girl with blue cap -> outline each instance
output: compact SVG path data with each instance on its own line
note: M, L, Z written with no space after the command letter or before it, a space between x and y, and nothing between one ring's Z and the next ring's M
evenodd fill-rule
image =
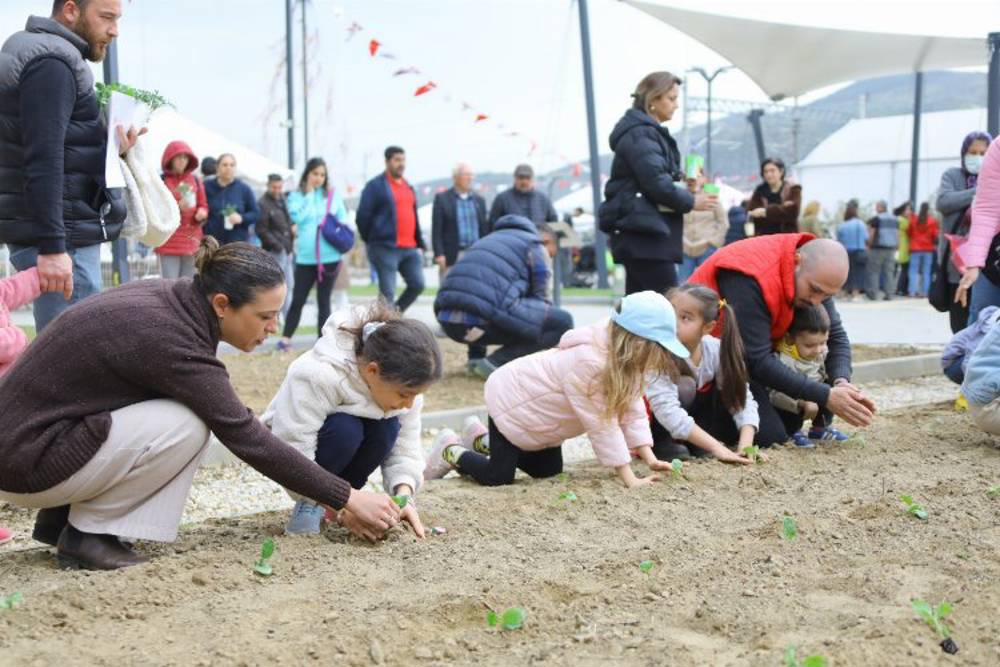
M450 432L440 437L427 462L424 479L440 478L453 468L487 486L511 484L517 468L538 479L558 475L563 467L561 444L565 440L587 433L599 463L614 469L627 488L644 485L660 479L656 473L639 479L629 465L634 452L652 471L670 470L670 463L657 459L652 450L653 440L643 398L646 377L661 373L676 375L675 357L688 358L688 350L677 338L675 313L669 301L659 293L648 291L627 295L608 320L566 332L557 347L514 360L493 372L485 385L485 398L489 415L488 432L466 443Z

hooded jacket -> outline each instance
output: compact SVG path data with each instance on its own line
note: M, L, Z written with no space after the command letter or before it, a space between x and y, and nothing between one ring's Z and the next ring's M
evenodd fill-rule
M362 418L380 420L399 417L400 431L395 445L381 466L385 488L390 492L401 484L408 484L415 492L422 482L425 463L421 442L421 413L424 396L418 395L409 409L386 412L375 402L367 385L360 373L353 334L341 329L342 324L352 328L359 324L363 313L361 309L335 311L324 326L321 336L312 349L298 358L290 365L285 379L261 418L276 436L287 442L311 460L315 460L318 434L328 416L335 413L342 413Z
M615 260L621 262L631 259L658 259L674 262L682 261L683 214L693 210L694 198L683 185L679 150L669 131L644 112L633 108L628 110L618 122L610 135L610 146L614 153L609 180L605 186L605 200L599 211L601 229L610 235L610 244Z
M163 245L156 248L156 252L162 255L185 256L192 255L196 252L203 237L202 223L194 219L199 210L207 215L208 207L204 185L193 173L200 162L188 145L182 141L173 141L167 145L161 158L162 179L177 201L180 214L180 225L177 230ZM188 163L183 175L175 174L171 168L171 161L179 155L187 155Z

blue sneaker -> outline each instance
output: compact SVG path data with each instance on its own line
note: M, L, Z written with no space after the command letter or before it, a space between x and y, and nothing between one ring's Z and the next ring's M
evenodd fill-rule
M285 535L299 535L320 534L321 526L325 513L325 509L308 500L302 499L297 502L285 527Z
M823 428L810 428L808 435L808 439L817 442L825 442L832 441L837 443L841 443L850 439L850 436L832 427L827 427Z
M812 440L807 437L802 431L797 431L791 435L791 439L796 448L815 448L815 445Z

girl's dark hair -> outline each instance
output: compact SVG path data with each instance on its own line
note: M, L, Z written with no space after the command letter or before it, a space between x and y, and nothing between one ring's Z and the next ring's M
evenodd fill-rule
M648 113L648 107L650 103L669 91L676 85L682 85L682 80L671 72L665 71L659 71L648 74L641 80L632 94L633 102L633 108Z
M202 159L200 166L201 173L205 177L215 176L217 169L217 159L209 156Z
M812 306L795 308L792 322L787 332L791 335L802 333L829 333L831 324L829 316L825 308L821 305L816 305Z
M329 170L324 159L319 157L315 157L308 160L300 178L299 185L299 190L304 192L306 183L309 175L312 171L320 167L324 167L324 181L322 187L324 194L328 194Z
M745 407L748 377L742 340L734 311L729 305L721 301L717 292L703 285L686 283L668 291L667 298L672 301L675 295L683 293L697 300L701 307L701 314L705 323L715 322L722 315L722 323L720 354L720 376L718 380L720 395L723 405L732 412L741 411ZM678 368L686 368L687 364L677 363Z
M380 375L385 381L407 387L422 387L440 380L443 374L442 354L434 335L427 325L417 320L405 318L393 307L388 305L380 298L368 310L357 325L352 327L341 325L340 329L355 336L355 353L359 363L374 362L378 364ZM380 327L373 329L365 340L365 325L378 322Z
M782 159L775 157L767 157L761 162L760 169L760 175L762 179L764 176L764 170L767 165L771 164L777 167L781 173L783 179L786 172L785 164Z
M920 206L917 223L922 227L926 225L929 213L929 202L923 202Z
M194 281L206 295L225 294L233 308L239 308L254 301L258 292L276 287L285 283L283 269L267 251L245 242L231 243L221 247L213 236L205 236L202 240L195 259L197 271Z
M898 217L902 215L905 210L909 207L911 207L911 203L909 201L905 201L894 209L892 214Z
M859 204L857 200L852 199L848 201L845 207L844 218L844 222L852 219L858 217L858 212Z

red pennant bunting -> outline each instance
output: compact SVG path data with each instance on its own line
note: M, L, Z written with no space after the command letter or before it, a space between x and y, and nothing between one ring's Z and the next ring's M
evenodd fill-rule
M369 43L369 49L370 55L374 57L378 51L381 44L378 40L372 39Z
M530 145L531 143L531 147L528 153L528 157L535 153L538 148L538 144L535 140L531 140Z
M432 80L416 89L414 96L420 96L425 94L436 88L437 86Z
M490 117L489 116L481 113L476 115L474 123L478 123L486 120Z
M572 173L571 171L573 177L578 177L582 175L583 168L580 163L575 163L572 168Z

